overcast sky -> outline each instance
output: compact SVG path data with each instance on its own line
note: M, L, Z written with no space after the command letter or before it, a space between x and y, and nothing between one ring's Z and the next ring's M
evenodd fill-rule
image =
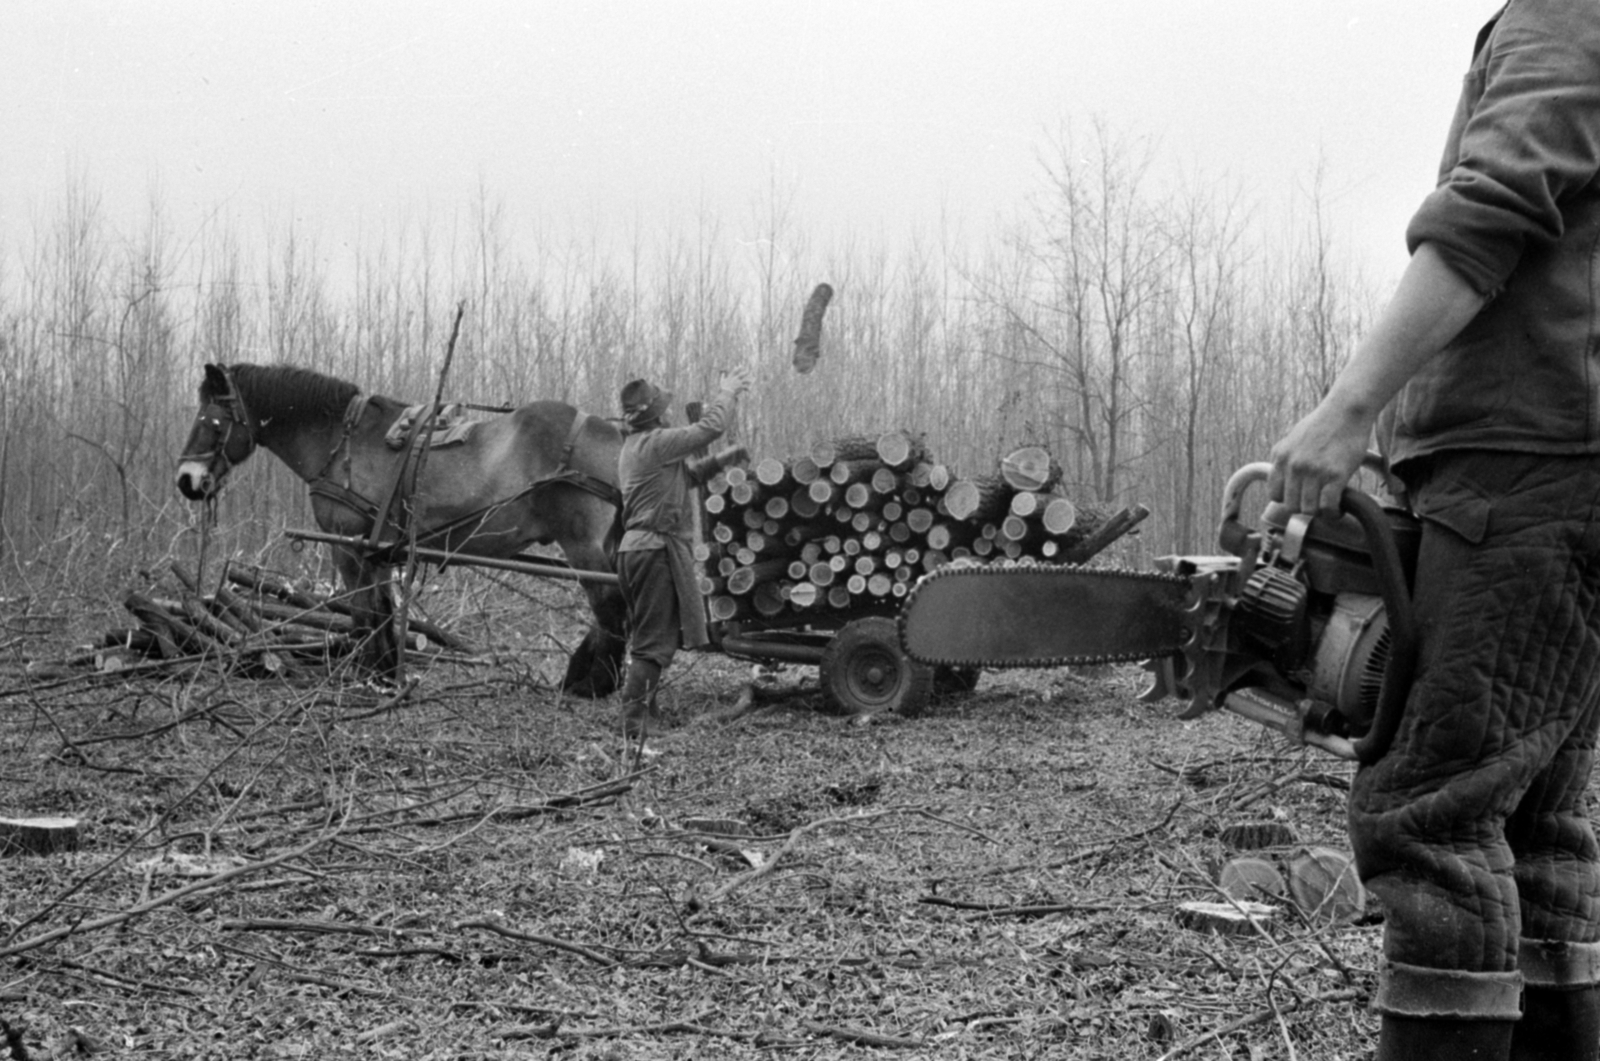
M101 195L114 218L138 217L153 187L179 224L218 208L246 221L291 210L330 243L427 211L461 211L484 189L520 221L582 229L626 217L649 226L687 225L702 205L731 222L746 219L773 179L791 194L801 221L892 235L952 218L972 232L1017 209L1042 178L1037 157L1067 121L1084 128L1097 117L1119 136L1154 140L1161 164L1235 182L1257 202L1283 204L1323 161L1336 236L1353 261L1376 279L1391 278L1404 262L1403 224L1433 181L1443 137L1475 31L1501 0L968 0L961 2L658 0L492 2L243 0L53 1L9 5L0 51L5 147L0 152L0 239L15 245L75 176Z

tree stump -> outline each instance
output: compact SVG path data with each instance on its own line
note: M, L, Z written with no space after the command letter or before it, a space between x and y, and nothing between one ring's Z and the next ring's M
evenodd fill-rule
M1223 844L1235 850L1244 851L1291 845L1297 840L1294 830L1286 823L1274 821L1259 821L1234 824L1223 829L1219 838Z
M81 837L80 823L77 819L62 817L35 817L18 819L0 818L0 856L19 854L31 854L46 855L61 851L75 850L79 845Z
M1300 850L1292 858L1289 865L1289 888L1296 902L1312 922L1335 923L1356 919L1365 912L1365 890L1360 881L1351 855L1347 852L1325 847L1308 847Z
M1218 876L1218 887L1232 899L1260 901L1270 899L1283 899L1287 897L1287 887L1283 876L1269 860L1252 856L1245 856L1232 859L1223 866Z

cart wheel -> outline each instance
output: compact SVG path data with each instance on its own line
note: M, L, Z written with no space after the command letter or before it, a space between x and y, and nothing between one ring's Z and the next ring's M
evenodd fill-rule
M934 693L941 695L963 695L974 691L981 676L981 668L974 666L962 666L940 665L934 669Z
M819 669L821 685L829 701L845 713L862 714L890 711L909 717L921 711L931 697L934 678L933 668L908 658L901 647L896 622L885 617L868 617L850 622L838 631L825 648Z

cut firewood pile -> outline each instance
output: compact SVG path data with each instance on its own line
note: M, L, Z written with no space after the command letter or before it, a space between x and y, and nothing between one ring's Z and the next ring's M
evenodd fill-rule
M1009 453L991 473L963 477L933 458L921 437L897 430L874 436L855 436L820 442L806 454L786 460L767 458L749 467L728 467L707 484L704 506L707 528L699 554L704 567L701 587L714 620L798 618L830 612L893 607L921 575L949 563L1084 563L1131 530L1149 514L1142 506L1115 510L1075 502L1059 490L1063 469L1043 447L1025 447Z
M211 660L250 675L290 675L315 671L355 649L351 606L340 598L310 592L252 566L227 563L221 582L205 593L192 571L177 562L170 566L170 579L151 591L131 590L123 598L124 609L138 622L136 626L108 631L97 648L74 662L112 671L135 661ZM453 651L471 651L466 642L422 617L409 616L407 646L416 651L427 643Z

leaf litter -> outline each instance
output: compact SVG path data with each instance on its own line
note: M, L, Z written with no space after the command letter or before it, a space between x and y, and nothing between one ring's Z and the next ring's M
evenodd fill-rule
M0 697L4 814L75 815L87 828L79 851L0 859L0 1012L10 1056L560 1058L1356 1058L1370 1052L1376 1025L1367 1005L1379 956L1381 910L1352 923L1311 923L1288 910L1256 932L1226 936L1179 927L1174 911L1186 900L1227 901L1216 885L1229 827L1264 818L1290 824L1299 841L1341 848L1346 767L1223 714L1184 724L1166 707L1137 702L1138 669L987 673L975 693L938 701L919 719L835 717L807 692L724 723L716 717L737 699L746 667L716 656L684 656L662 696L668 726L636 764L615 730L616 703L565 699L553 687L559 655L540 664L430 663L404 698L357 683L255 681L195 670Z

